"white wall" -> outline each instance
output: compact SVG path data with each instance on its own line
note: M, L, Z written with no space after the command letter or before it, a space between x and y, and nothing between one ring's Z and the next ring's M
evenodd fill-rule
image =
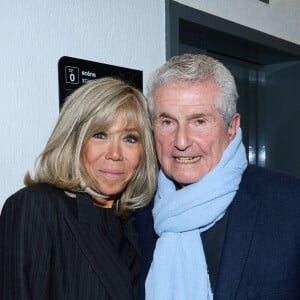
M0 208L7 197L23 185L23 176L27 170L33 170L34 161L44 146L58 115L58 79L57 62L61 56L69 56L142 70L146 81L151 71L165 61L165 45L164 0L38 0L2 0L0 4L0 81L1 97L0 120L1 139L0 156ZM236 22L300 44L300 0L271 0L269 5L253 0L177 0L179 2Z
M6 1L2 0L0 4L0 83L1 97L0 120L1 139L0 156L0 208L7 197L23 185L23 176L27 170L33 170L34 161L43 148L58 116L58 76L57 63L60 57L65 55L115 65L142 70L146 79L155 66L159 65L165 61L164 22L164 0L158 0L52 0L14 0Z
M269 0L269 5L259 0L176 0L176 2L189 6L214 15L246 26L294 43L300 44L300 0Z

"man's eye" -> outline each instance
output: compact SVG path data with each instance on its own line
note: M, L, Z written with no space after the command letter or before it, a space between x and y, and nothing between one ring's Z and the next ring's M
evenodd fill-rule
M171 123L171 120L167 119L163 119L165 120L162 120L162 125L167 125L165 126L171 125L172 121Z
M203 119L197 119L196 122L198 125L201 125L205 123L205 120Z
M125 137L125 141L131 143L136 143L140 140L139 139L137 136L133 135L129 135Z
M107 136L108 135L104 132L98 132L100 133L96 133L93 137L99 139L105 139Z

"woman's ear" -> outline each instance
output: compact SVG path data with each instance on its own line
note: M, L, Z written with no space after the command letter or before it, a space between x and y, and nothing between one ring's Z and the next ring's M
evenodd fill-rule
M230 141L231 140L235 137L236 132L240 126L240 115L239 113L235 113L233 117L229 124L228 129L228 133Z

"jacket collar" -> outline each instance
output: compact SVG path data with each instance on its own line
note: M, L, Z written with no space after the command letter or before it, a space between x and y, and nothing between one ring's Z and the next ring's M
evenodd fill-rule
M128 300L133 298L133 293L132 284L130 280L130 273L124 262L107 241L106 237L99 235L99 227L102 221L98 214L89 195L83 194L77 194L76 200L77 204L77 216L71 217L66 217L65 220L76 241L82 252L96 273L99 279L110 296L112 300L124 299ZM129 223L124 226L124 234L132 245L137 249L137 241L133 230Z
M247 172L242 179L239 190L236 195L231 205L230 209L228 222L219 272L218 275L215 295L215 299L229 300L234 299L237 291L242 274L248 255L253 235L258 213L261 203L259 199L255 199L256 195L259 191L256 185L251 183L249 184Z

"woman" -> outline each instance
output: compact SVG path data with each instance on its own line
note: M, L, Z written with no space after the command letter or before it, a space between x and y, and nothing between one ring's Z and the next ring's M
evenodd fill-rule
M67 299L114 299L118 300L134 299L140 260L137 238L130 216L135 210L144 206L151 200L156 186L156 163L146 101L142 93L121 81L110 78L102 78L84 85L75 91L65 103L55 127L44 150L40 156L34 177L26 173L25 180L26 187L14 194L5 202L0 219L0 299Z

